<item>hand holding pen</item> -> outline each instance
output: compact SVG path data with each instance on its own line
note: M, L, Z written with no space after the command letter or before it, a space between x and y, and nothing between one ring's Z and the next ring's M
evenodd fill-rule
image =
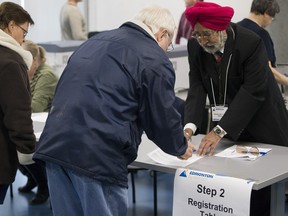
M192 156L193 152L196 152L195 146L192 143L192 131L190 128L191 132L190 131L186 131L188 132L185 131L190 129L186 129L184 132L184 135L187 141L187 145L188 145L185 153L177 158L181 159L186 160Z

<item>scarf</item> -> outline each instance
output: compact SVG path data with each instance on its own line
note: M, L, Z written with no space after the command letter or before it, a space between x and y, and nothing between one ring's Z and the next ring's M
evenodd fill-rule
M33 60L32 55L29 51L24 50L20 44L12 37L6 33L2 30L0 28L0 45L8 48L18 53L23 59L29 70L30 68Z

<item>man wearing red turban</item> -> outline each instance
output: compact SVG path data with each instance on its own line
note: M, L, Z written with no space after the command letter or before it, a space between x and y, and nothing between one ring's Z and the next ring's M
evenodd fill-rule
M185 14L193 29L194 29L196 22L198 22L202 25L208 28L219 31L226 30L226 29L232 18L234 14L234 12L233 8L229 7L222 7L214 3L206 2L198 2L193 6L195 7L190 7L186 9Z
M188 42L188 56L190 69L189 74L189 79L190 85L186 101L184 120L185 127L184 127L186 138L190 139L192 135L199 133L201 127L206 101L207 94L209 99L212 113L211 131L202 139L198 152L199 155L213 155L215 147L224 136L233 140L259 142L283 146L287 146L288 134L288 116L281 92L269 67L267 55L263 41L255 33L235 24L230 22L234 12L231 7L223 7L214 3L204 2L197 2L195 5L186 9L185 14L193 29L193 37ZM269 215L270 200L269 193L269 188L265 188L258 191L252 191L251 208L251 215ZM217 56L221 56L220 62Z

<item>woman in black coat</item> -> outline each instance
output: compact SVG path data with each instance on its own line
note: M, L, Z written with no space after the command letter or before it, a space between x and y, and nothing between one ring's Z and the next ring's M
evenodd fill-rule
M34 163L32 157L35 146L35 139L31 117L31 99L29 83L27 71L30 67L32 62L32 56L28 51L24 51L21 46L28 31L29 25L34 23L29 14L19 5L9 2L4 2L0 4L0 203L2 205L9 185L14 181L19 162L26 165Z

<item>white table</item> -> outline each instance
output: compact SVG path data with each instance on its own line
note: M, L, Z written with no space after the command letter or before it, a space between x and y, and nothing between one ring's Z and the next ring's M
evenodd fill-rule
M256 180L253 186L253 190L258 190L270 185L271 185L271 216L284 216L285 212L285 183L288 178L288 147L284 147L259 143L255 143L241 142L241 145L250 145L248 146L256 145L257 147L272 148L272 150L266 155L254 161L247 161L211 156L207 156L186 167L186 168L216 174L221 174L232 177L244 179L251 179ZM147 154L158 147L144 135L142 137L142 142L139 147L138 156L136 160L131 164L140 168L144 168L155 171L170 173L174 174L178 167L167 166L158 164L149 158ZM215 150L215 154L228 147L234 144L239 144L239 143L230 141L226 139L222 139ZM43 130L45 123L34 121L34 131L37 133ZM192 138L194 143L199 143L203 135L199 135Z
M285 212L285 183L288 178L288 147L284 147L259 143L255 143L241 142L241 145L256 145L257 147L272 148L272 150L266 155L261 157L254 161L246 161L234 159L211 156L207 156L186 167L189 169L212 173L217 174L221 174L232 177L244 179L251 179L256 180L253 186L252 190L258 190L270 185L271 185L271 216L284 216ZM158 147L143 134L141 146L139 146L138 157L132 164L138 167L163 172L174 174L178 167L167 166L155 163L152 159L149 158L147 154ZM235 143L224 138L217 146L215 150L215 154ZM194 143L200 142L203 135L199 135L192 138Z

